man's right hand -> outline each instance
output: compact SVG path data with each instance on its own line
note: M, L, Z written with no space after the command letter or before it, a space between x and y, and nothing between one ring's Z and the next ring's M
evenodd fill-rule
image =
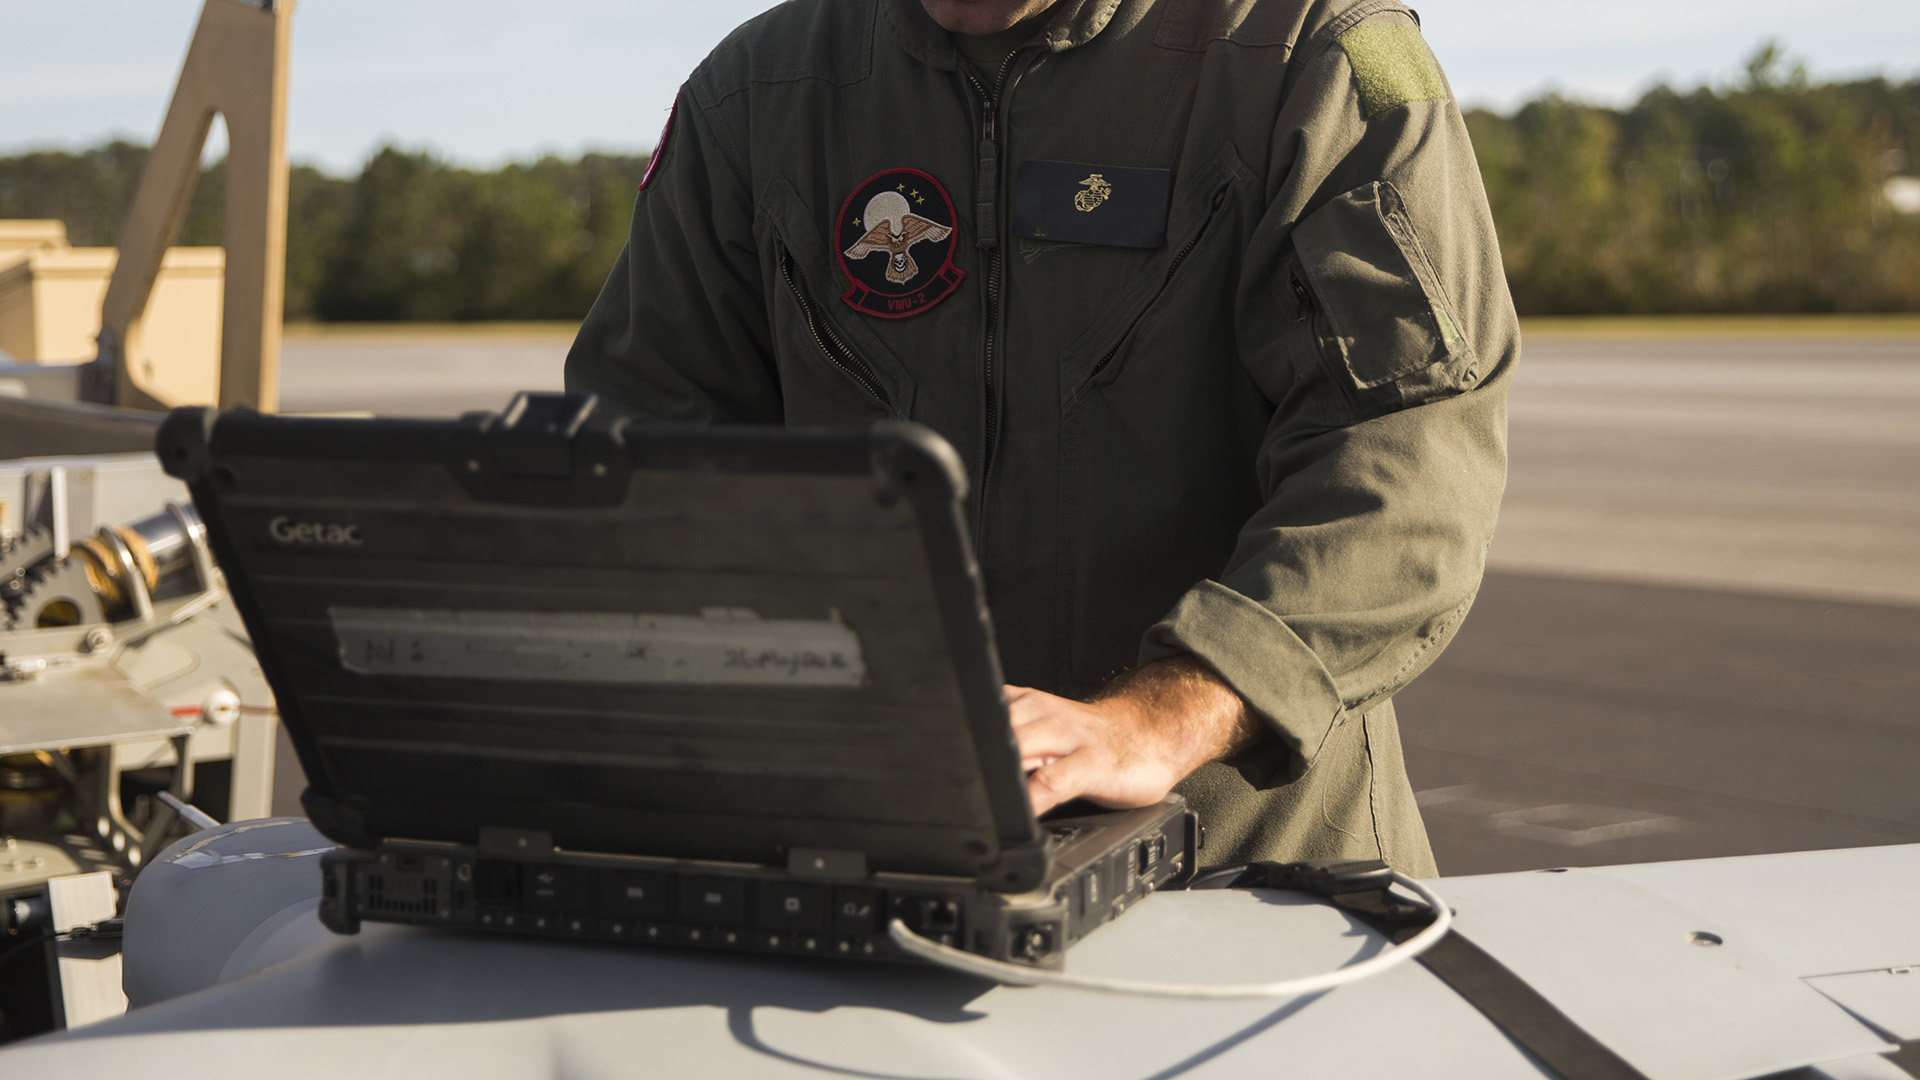
M1036 816L1077 797L1111 808L1149 807L1165 799L1175 784L1201 766L1244 747L1259 736L1263 725L1249 713L1241 699L1205 665L1191 657L1174 657L1146 666L1115 691L1092 702L1080 702L1024 687L1007 686L1012 721Z

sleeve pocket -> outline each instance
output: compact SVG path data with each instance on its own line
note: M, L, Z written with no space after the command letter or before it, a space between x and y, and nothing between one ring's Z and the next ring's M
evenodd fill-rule
M1317 308L1316 338L1325 359L1351 379L1352 389L1376 408L1405 407L1465 389L1475 376L1459 321L1424 252L1395 186L1380 180L1342 195L1299 222L1293 238Z

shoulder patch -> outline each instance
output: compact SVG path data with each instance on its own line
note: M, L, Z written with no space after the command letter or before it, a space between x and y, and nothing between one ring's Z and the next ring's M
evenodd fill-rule
M1376 23L1357 26L1340 36L1338 43L1350 61L1364 117L1369 119L1382 112L1413 102L1447 99L1451 96L1438 64L1417 27L1401 23Z
M677 93L674 102L669 111L668 116L648 162L638 187L639 191L644 192L654 179L666 153L672 135L679 102L679 93Z

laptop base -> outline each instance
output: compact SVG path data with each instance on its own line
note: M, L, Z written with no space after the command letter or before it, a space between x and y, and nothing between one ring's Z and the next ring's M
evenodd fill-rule
M1043 824L1057 850L1042 887L1021 893L995 893L973 879L900 873L846 874L861 867L857 853L824 852L786 867L561 851L537 833L492 830L481 846L391 840L370 850L341 849L323 856L322 922L337 933L355 933L363 920L579 940L679 945L749 952L914 962L893 945L886 928L894 917L929 939L993 959L1051 969L1061 968L1067 948L1154 891L1192 876L1198 828L1178 796L1154 807L1086 815Z

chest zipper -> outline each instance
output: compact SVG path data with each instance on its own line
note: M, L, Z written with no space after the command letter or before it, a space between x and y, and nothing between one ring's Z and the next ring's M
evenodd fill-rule
M1207 233L1215 216L1225 200L1227 189L1224 185L1213 196L1207 217L1199 229L1173 257L1153 298L1142 308L1114 346L1094 364L1075 392L1075 397L1087 388L1115 358L1138 324L1159 300L1186 259Z
M998 328L999 296L1003 266L1003 252L996 235L994 245L990 250L986 286L986 329L983 363L985 403L985 437L983 445L981 477L983 491L982 514L984 518L984 485L992 466L997 442L996 341ZM997 104L1019 49L1003 60L990 91L967 65L962 65L965 75L981 101L981 135L983 142L994 147L997 162Z
M802 313L811 336L823 355L878 402L891 410L891 402L872 372L819 316L814 306L799 284L792 270L792 254L782 249L779 268Z

